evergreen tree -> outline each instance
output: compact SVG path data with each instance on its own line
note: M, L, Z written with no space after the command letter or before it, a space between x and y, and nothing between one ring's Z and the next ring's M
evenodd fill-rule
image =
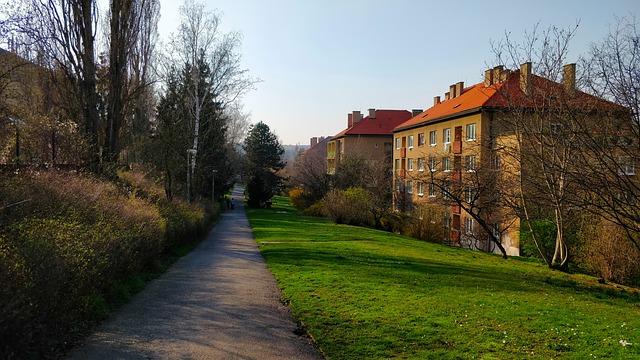
M269 201L279 190L282 180L278 173L285 165L281 158L284 153L284 149L277 139L276 135L271 132L269 126L261 122L251 126L248 137L245 139L244 148L246 155L246 165L248 205L254 207L262 207L271 205Z

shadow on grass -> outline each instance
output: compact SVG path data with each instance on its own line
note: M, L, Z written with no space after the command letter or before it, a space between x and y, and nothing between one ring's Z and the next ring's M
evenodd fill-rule
M547 290L550 285L560 291L570 291L590 295L599 299L608 298L615 298L637 303L640 299L640 293L599 287L578 282L551 270L542 269L537 274L518 268L519 263L513 263L506 259L503 264L473 263L463 257L449 261L440 261L432 259L422 259L404 256L386 255L366 250L358 249L356 245L337 248L327 248L323 245L309 243L283 244L266 245L262 250L263 255L270 264L301 267L312 266L329 271L335 268L337 273L345 273L361 282L376 282L393 283L397 285L415 287L417 282L429 281L422 286L432 289L439 287L468 289L479 288L488 288L496 292L521 292L536 293ZM454 253L455 249L446 249Z

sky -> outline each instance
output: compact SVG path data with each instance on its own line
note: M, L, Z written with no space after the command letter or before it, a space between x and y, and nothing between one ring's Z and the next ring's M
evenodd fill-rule
M502 40L508 31L516 41L539 22L539 29L547 29L551 24L564 29L580 23L566 62L576 62L580 54L586 53L590 43L600 41L615 22L615 16L635 16L640 22L640 0L550 0L508 1L354 0L198 0L220 15L222 32L236 31L242 34L242 67L249 70L251 76L261 79L254 89L243 97L244 110L251 114L252 124L263 120L284 144L309 144L311 137L335 135L347 127L347 114L357 109L366 114L367 109L426 109L433 105L433 96L443 96L451 84L462 81L468 86L482 81L485 69L496 63L489 42ZM161 0L160 36L165 39L178 28L180 0Z

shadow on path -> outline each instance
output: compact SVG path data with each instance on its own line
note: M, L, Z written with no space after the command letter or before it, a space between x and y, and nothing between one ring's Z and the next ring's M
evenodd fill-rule
M100 326L86 341L85 345L75 349L69 354L69 359L322 359L320 353L313 347L308 339L294 334L297 328L288 308L280 302L280 293L274 278L268 269L254 240L243 206L243 188L235 187L233 193L237 207L223 214L222 219L195 250L179 260L161 277L149 283L147 287Z

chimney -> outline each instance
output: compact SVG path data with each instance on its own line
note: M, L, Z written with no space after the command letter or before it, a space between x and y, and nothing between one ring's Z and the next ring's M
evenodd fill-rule
M414 117L418 115L424 111L421 109L413 109L412 112L412 117Z
M353 125L355 125L359 123L362 119L363 117L360 111L353 111L353 117L352 115L353 121Z
M493 70L491 69L487 69L486 71L485 69L484 86L487 87L488 87L493 84Z
M519 86L521 91L527 96L531 96L531 84L532 66L532 62L526 62L520 65L520 77Z
M456 85L455 84L450 86L450 92L449 90L450 95L450 99L457 97L456 89Z
M312 137L310 140L310 148L311 148L317 145L318 143L318 138L316 137Z
M505 70L501 72L500 77L500 82L506 81L506 80L511 73L511 70L507 69L505 69Z
M458 96L462 95L464 87L464 82L459 82L455 84L456 92L456 97L460 97Z
M571 63L573 64L568 64L563 66L563 83L565 91L570 94L574 93L576 89L576 63Z
M318 143L322 143L325 139L324 135L323 137L322 135L320 138L319 136Z
M441 101L441 97L439 96L435 96L434 98L434 102L433 104L434 106L440 103Z
M348 128L352 127L353 125L353 117L352 113L349 113L348 116Z
M500 82L501 77L501 73L502 73L504 68L502 67L504 66L500 65L493 68L492 84L496 84L496 83Z
M450 93L448 92L447 91L444 95L445 99L444 99L445 101L450 99Z
M373 109L368 109L369 114L369 118L371 119L375 119L376 117L376 109L371 108Z

